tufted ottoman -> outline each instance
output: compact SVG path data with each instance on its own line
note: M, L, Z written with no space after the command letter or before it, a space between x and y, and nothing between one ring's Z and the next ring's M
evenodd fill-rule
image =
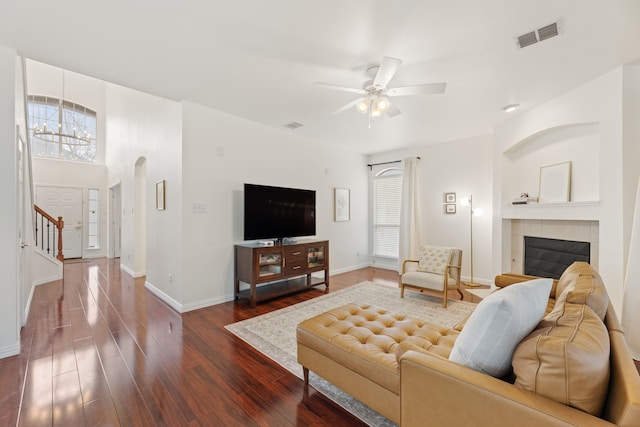
M400 422L400 376L397 356L412 348L418 348L447 358L459 333L459 328L449 329L433 323L396 314L368 305L350 304L331 310L301 322L297 328L297 347L298 361L303 367L305 383L308 383L309 369L396 423Z

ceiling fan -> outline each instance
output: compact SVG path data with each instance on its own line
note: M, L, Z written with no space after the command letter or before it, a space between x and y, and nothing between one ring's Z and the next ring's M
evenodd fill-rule
M335 115L354 107L360 112L369 116L369 128L374 118L385 113L391 118L401 113L400 109L388 98L399 96L405 96L425 94L439 94L444 92L446 87L445 82L397 87L387 87L397 71L402 61L398 59L384 56L380 65L369 66L367 73L371 79L366 81L361 89L341 86L317 81L316 85L331 89L359 94L361 97L333 111Z

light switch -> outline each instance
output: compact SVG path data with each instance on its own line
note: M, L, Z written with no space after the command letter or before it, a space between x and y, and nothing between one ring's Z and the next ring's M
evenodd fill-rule
M195 213L206 213L206 205L202 203L193 203L192 208L192 212Z

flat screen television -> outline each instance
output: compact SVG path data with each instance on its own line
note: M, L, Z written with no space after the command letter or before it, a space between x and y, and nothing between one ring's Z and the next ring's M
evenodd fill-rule
M273 239L293 238L304 236L311 236L316 234L316 220L315 216L316 204L315 190L300 189L250 184L244 183L244 240Z

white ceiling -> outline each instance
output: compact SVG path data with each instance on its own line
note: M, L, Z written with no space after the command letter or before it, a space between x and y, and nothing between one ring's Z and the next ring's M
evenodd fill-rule
M364 153L376 153L412 144L440 142L486 133L509 116L501 108L510 103L522 104L516 115L624 64L640 59L640 1L636 0L257 0L154 0L113 0L101 2L82 0L4 0L0 9L0 44L15 48L22 56L177 101L187 100L321 142ZM366 79L366 66L379 62L384 55L404 60L390 87L395 86L447 81L445 94L393 98L403 114L393 118L379 118L369 130L366 116L352 110L334 116L330 113L358 96L314 86L317 81L360 88ZM562 18L562 35L520 50L513 37L554 22ZM281 126L294 120L305 126L293 131Z

